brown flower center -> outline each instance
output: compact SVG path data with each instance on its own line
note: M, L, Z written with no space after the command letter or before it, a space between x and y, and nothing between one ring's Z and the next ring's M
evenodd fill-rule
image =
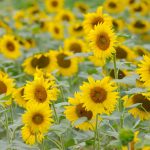
M142 11L142 7L140 6L134 9L135 12L139 12Z
M25 95L24 94L24 89L23 87L20 91L21 96Z
M108 46L109 48L110 43L110 39L108 35L106 34L108 33L101 33L101 34L97 36L96 43L98 47L102 50L107 50Z
M80 44L76 43L72 43L70 46L69 50L70 48L70 52L71 51L75 53L80 53L82 50Z
M36 87L34 93L34 95L36 99L39 103L41 103L45 102L45 101L47 98L47 93L44 87L40 85Z
M15 49L15 45L10 41L8 41L6 45L7 49L10 51L14 51Z
M130 0L129 3L130 4L132 4L136 1L134 0Z
M0 81L0 94L3 94L7 92L7 87L3 81Z
M92 28L94 28L94 26L100 24L100 23L104 23L104 22L103 18L99 17L97 17L93 19L91 23L92 24Z
M58 27L54 27L54 32L57 34L59 34L60 31Z
M60 67L65 68L69 68L71 64L71 60L67 59L64 58L69 57L65 54L61 53L59 54L58 54L56 58L57 58L57 62Z
M134 25L134 27L139 28L145 28L146 25L140 21L136 21Z
M135 105L136 103L141 103L142 104L142 107L137 108L140 109L141 111L145 111L146 110L147 112L150 112L150 100L147 99L145 96L143 96L142 94L137 94L133 96L132 100L133 99L133 102ZM142 108L142 107L144 107ZM143 109L143 108L145 108Z
M118 29L118 25L116 21L114 20L113 19L112 23L115 29L117 30Z
M118 46L117 48L116 46L116 58L119 59L125 59L127 56L127 52L122 48Z
M139 56L143 56L145 54L142 49L138 48L140 49L137 49L137 52Z
M111 8L116 8L117 7L116 3L112 2L110 2L108 6Z
M79 8L79 9L82 13L86 13L87 9L83 6L81 5L77 7Z
M123 71L119 70L118 73L118 79L122 79L126 76ZM110 72L110 76L114 79L115 79L115 75L114 70L113 68Z
M57 7L58 6L58 2L56 1L52 1L52 3L51 3L53 7Z
M79 103L76 107L76 112L79 118L80 117L87 117L89 121L91 119L93 115L91 111L84 110L86 109L84 108L82 102L80 105Z
M96 103L101 103L106 100L107 94L106 90L100 87L93 87L95 88L91 89L90 96L92 100Z
M77 31L82 31L83 30L83 26L79 25L81 26L75 27L74 26L73 30L79 32Z
M48 66L50 62L50 58L43 55L39 58L33 58L31 62L32 67L34 68L38 67L40 70L40 68L44 68Z
M38 114L34 114L32 118L32 120L35 124L39 125L40 124L44 121L44 118L42 114L36 113Z
M69 22L70 21L70 17L66 14L65 13L62 17L62 20L65 21Z

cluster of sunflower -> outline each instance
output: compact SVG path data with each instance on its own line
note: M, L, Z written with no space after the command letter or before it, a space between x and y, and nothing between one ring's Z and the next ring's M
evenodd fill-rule
M75 135L78 131L79 135L90 136L83 140L85 147L96 150L105 149L114 149L125 150L129 149L148 150L150 149L149 143L143 141L149 138L150 102L150 51L149 47L150 33L149 12L150 4L150 0L128 0L124 1L116 0L105 0L103 3L94 1L87 3L78 1L70 3L66 0L33 0L25 2L21 1L17 4L10 2L20 8L15 9L11 7L6 8L4 15L0 16L0 100L0 109L3 108L4 117L0 110L0 115L4 121L4 126L7 132L9 128L8 123L13 124L12 117L12 108L16 109L16 114L23 111L22 117L22 122L19 133L26 144L39 146L43 150L44 144L49 142L61 149L65 150L65 148L75 149L84 147ZM54 102L58 103L58 111L55 107ZM0 0L0 7L6 3ZM66 127L62 127L65 120L67 123ZM53 129L56 133L60 130L58 135L53 133ZM9 116L7 109L10 110L11 116ZM18 5L22 3L22 7ZM50 144L47 148L51 148ZM9 142L10 145L14 142Z

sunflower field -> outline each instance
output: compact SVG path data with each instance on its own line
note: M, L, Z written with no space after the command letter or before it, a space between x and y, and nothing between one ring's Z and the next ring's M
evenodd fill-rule
M150 150L150 10L150 0L0 0L0 150Z

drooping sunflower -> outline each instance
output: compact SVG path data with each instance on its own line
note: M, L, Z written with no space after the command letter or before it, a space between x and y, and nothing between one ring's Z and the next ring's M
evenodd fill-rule
M96 10L98 11L94 13L87 13L85 16L85 18L83 24L84 29L86 33L88 33L93 29L95 29L93 28L99 24L104 24L102 23L109 24L110 26L111 22L111 17L106 14L103 14L102 9L102 7L100 7Z
M137 72L140 76L140 80L146 83L143 83L147 86L150 86L150 72L149 74L150 70L150 57L146 55L143 57L145 59L141 60L140 64L138 65L139 69L138 67Z
M77 74L78 68L78 62L77 58L73 57L75 58L66 58L71 56L74 54L71 52L61 50L57 52L56 51L55 55L57 63L57 67L56 68L58 69L58 73L64 76L71 76L75 74L76 72Z
M58 12L62 9L64 4L64 0L45 0L45 6L48 12Z
M36 72L36 68L41 69L46 72L50 72L54 70L55 69L55 65L56 61L52 52L46 52L48 53L36 54L34 55L29 57L26 59L24 61L22 65L24 67L24 71L28 74L32 75Z
M31 128L26 125L22 127L21 131L23 142L24 140L26 144L32 145L36 143L36 142L41 143L44 137L42 133L39 132L37 133L31 130Z
M24 97L27 101L28 99L28 103L33 103L31 102L38 103L49 103L52 98L50 94L50 92L49 87L53 85L50 85L53 83L48 83L48 82L46 79L45 81L43 77L39 77L41 78L36 78L32 81L27 83L24 89Z
M131 50L133 49L131 49L125 45L119 45L115 47L116 53L116 58L119 59L125 59L129 61L134 61L134 60L136 57L135 53L133 53L135 52Z
M80 12L84 14L87 13L87 12L89 8L90 7L86 4L82 2L75 2L75 8L77 8Z
M74 21L75 20L75 16L74 15L70 10L64 9L60 11L59 11L56 16L56 18L55 16L56 21L64 22L68 22L69 23Z
M90 82L84 82L82 86L80 86L80 88L83 94L81 102L82 102L84 107L89 111L91 111L95 114L102 114L104 113L109 114L113 111L114 111L116 104L117 104L118 92L116 92L114 91L118 88L117 87L112 81L110 81L109 77L106 77L101 80L95 80L91 77L89 77L88 80Z
M137 34L142 34L148 32L150 28L149 22L145 20L139 19L136 19L132 20L133 21L129 24L128 28L130 31L131 32Z
M59 40L62 40L64 37L64 27L62 23L60 21L59 23L55 21L50 23L49 24L48 30L51 34L52 38Z
M5 57L12 59L17 59L21 54L19 46L19 43L16 41L14 36L12 35L5 35L1 38L0 43L0 50Z
M26 108L26 105L28 101L24 99L26 98L22 97L24 96L24 87L25 86L21 87L15 90L13 94L13 97L16 103L21 107Z
M22 119L23 123L29 127L30 127L31 131L33 131L35 133L39 132L43 133L47 132L52 123L52 117L51 119L52 114L50 109L49 106L50 105L45 104L41 104L33 103L29 105L28 106L26 112L22 115Z
M113 29L114 27L115 31L122 31L124 28L125 24L123 20L122 19L118 19L114 18L112 20Z
M115 14L123 12L125 8L125 1L115 0L108 0L104 2L104 10L105 10L110 13L114 13Z
M47 83L48 81L49 89L48 87L49 91L49 92L51 99L52 100L57 100L58 96L60 92L60 89L59 91L58 86L55 80L55 78L52 74L48 73L41 72L43 71L41 69L37 69L35 74L34 75L35 80L37 78L41 78L42 76Z
M83 37L84 33L83 23L81 22L72 22L70 25L68 31L69 29L69 33L71 36L78 37Z
M93 31L92 29L89 35L90 44L92 51L93 49L94 55L95 55L100 58L104 59L108 58L112 56L112 53L115 53L115 49L114 48L116 41L116 36L113 31L110 25L103 23L104 24L99 24L96 26L95 27Z
M141 106L130 109L129 112L136 118L138 117L142 120L146 120L150 119L150 99L146 96L144 96L146 95L142 93L138 93L136 94L135 94L128 98L128 96L126 96L123 98L125 107L128 107L134 104L141 103Z
M14 84L13 79L10 78L6 73L0 72L0 95L3 94L5 94L7 96L12 94L14 90ZM5 102L0 102L0 104L4 105L2 106L6 105L10 105L11 103L11 98L9 99Z
M81 101L81 97L82 97L81 93L75 93L74 98L69 98L69 101L70 105L65 107L65 112L64 112L66 116L66 117L73 125L79 118L83 117L87 117L87 121L84 122L80 124L75 126L75 127L80 129L81 130L93 130L93 129L95 126L95 115L91 112L93 111L87 111L85 107L82 105L84 105Z

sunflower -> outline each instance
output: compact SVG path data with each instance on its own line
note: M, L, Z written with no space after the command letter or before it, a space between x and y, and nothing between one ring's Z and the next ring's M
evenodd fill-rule
M27 48L32 48L36 47L36 41L33 39L28 37L28 38L25 39Z
M46 72L50 72L54 70L55 69L55 65L56 61L52 52L49 52L41 54L36 54L33 56L31 56L24 60L24 63L21 65L24 67L24 71L28 74L32 75L36 72L36 68L41 69Z
M80 12L84 14L87 13L87 12L89 8L90 7L86 4L82 2L75 2L75 8L77 8Z
M51 117L52 115L51 111L49 107L49 105L45 104L30 103L32 104L28 105L26 112L22 115L22 119L23 123L29 127L30 127L31 131L36 132L34 133L39 132L44 133L48 131L48 130L51 125L52 121Z
M57 52L56 51L55 55L57 62L57 66L56 68L58 69L58 73L64 76L71 76L76 73L77 73L78 69L78 62L77 58L73 57L75 58L66 58L71 56L74 54L71 52L61 50Z
M137 0L127 0L127 5L130 7L137 2L135 1Z
M123 12L125 8L125 2L124 1L116 0L108 0L104 2L104 10L105 10L110 13L114 13L115 14Z
M64 4L64 0L45 0L45 6L48 12L58 12L62 9Z
M12 94L14 90L14 86L13 79L10 78L6 73L2 72L0 72L0 95L3 94L5 94L7 96ZM9 99L5 102L0 102L0 104L5 105L10 105L11 103L11 98Z
M83 37L84 33L83 23L78 21L79 22L72 22L70 25L68 30L70 35L76 37Z
M149 23L148 21L140 19L134 19L130 24L128 27L128 28L132 33L141 34L148 32L150 28Z
M70 122L71 120L72 126L79 118L83 117L87 117L87 121L84 122L80 124L75 126L75 127L80 129L81 130L88 130L91 129L92 131L95 126L95 117L93 113L91 112L93 111L87 111L85 107L82 105L84 105L81 101L82 96L81 93L75 93L74 98L69 98L69 101L70 105L65 107L65 112L64 112L66 116L66 117Z
M64 28L63 24L59 22L59 23L55 21L50 23L49 24L48 31L50 32L52 37L57 40L62 40L64 37Z
M93 29L95 29L93 28L99 24L104 24L102 23L109 24L110 26L111 22L111 16L110 18L107 14L103 14L102 9L102 7L100 7L98 8L96 13L87 13L85 16L85 18L83 24L84 29L86 33L88 33Z
M143 58L144 58L140 63L138 66L139 68L138 67L137 72L140 76L140 80L146 83L143 83L147 86L150 86L150 57L145 55Z
M90 45L94 53L94 55L95 55L100 58L104 59L108 58L112 56L112 53L115 53L115 49L114 48L116 41L116 37L113 31L109 25L104 23L102 24L100 24L96 26L95 25L95 29L91 31L89 35Z
M32 145L36 143L36 142L41 143L44 137L42 133L38 132L38 133L32 131L31 128L26 125L22 127L21 131L23 142L24 140L26 144Z
M0 21L0 28L6 29L4 30L8 33L11 33L12 31L12 30L7 23L6 23L1 20Z
M140 103L141 103L141 106L130 109L129 111L135 118L138 117L142 120L146 120L150 119L150 99L146 96L144 96L146 95L142 93L139 93L132 95L129 99L128 96L126 96L123 98L125 107L128 107L135 104Z
M73 13L69 10L64 9L60 11L59 11L56 16L56 18L55 16L56 21L64 22L68 22L69 23L74 21L75 19L75 17ZM57 23L58 25L58 22Z
M49 86L49 89L48 87L50 96L52 99L50 100L57 100L58 96L60 92L60 89L59 91L58 86L55 80L55 78L52 74L48 73L41 72L43 71L41 69L37 69L34 75L35 80L37 78L42 78L40 77L44 78L45 81L48 82Z
M125 45L117 45L119 46L115 47L116 53L116 58L119 59L125 59L129 61L133 61L136 57L135 53L128 47Z
M125 25L123 20L122 19L118 19L114 18L112 20L113 29L114 27L115 31L122 31L123 30Z
M19 43L16 41L14 36L12 35L4 35L1 40L0 43L0 50L3 54L5 57L12 59L17 59L21 54L19 47Z
M133 49L138 56L141 57L145 55L150 55L149 51L143 47L139 45L137 45L133 47Z
M24 90L24 96L25 100L28 100L28 103L33 103L31 102L38 103L49 103L50 100L53 99L50 94L50 92L49 87L54 85L51 84L53 83L48 83L48 82L46 79L45 81L43 77L39 77L41 78L35 78L34 81L28 82L25 87Z
M17 89L16 88L13 94L13 97L16 103L21 107L26 108L26 105L28 101L24 99L26 98L22 97L24 96L24 87L25 86L21 87Z
M104 113L109 114L113 111L114 111L116 104L117 104L118 92L116 92L114 91L118 88L117 87L114 83L110 81L109 77L106 77L101 80L96 80L96 81L91 77L89 77L88 80L90 82L84 82L82 86L80 86L81 91L83 92L82 101L83 105L88 111L92 111L95 114L100 114Z

